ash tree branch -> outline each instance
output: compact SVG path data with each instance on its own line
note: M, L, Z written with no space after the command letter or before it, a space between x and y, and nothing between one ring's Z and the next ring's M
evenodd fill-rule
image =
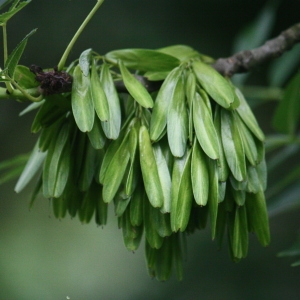
M226 58L219 58L211 67L215 68L221 75L230 77L237 73L243 73L247 72L251 69L265 62L280 56L285 52L291 49L296 43L300 42L300 23L297 23L281 33L280 35L275 38L268 40L265 44L260 47L250 50L242 51L235 54L230 57Z

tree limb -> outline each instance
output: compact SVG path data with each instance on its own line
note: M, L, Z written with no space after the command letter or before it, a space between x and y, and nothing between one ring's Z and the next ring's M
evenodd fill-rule
M300 42L300 23L299 23L292 26L283 32L277 37L267 41L265 44L260 47L251 50L247 50L239 52L230 57L226 58L218 58L212 66L220 73L224 76L230 77L237 73L244 73L257 66L269 60L276 58L280 56L285 52L291 49L296 43Z

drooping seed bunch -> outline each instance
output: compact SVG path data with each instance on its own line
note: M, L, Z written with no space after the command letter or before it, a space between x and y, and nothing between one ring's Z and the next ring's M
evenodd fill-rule
M25 169L16 186L16 191L20 191L37 172L41 170L32 201L41 190L43 196L52 200L54 215L62 219L68 212L71 217L78 216L82 223L89 223L94 214L97 225L106 225L108 204L113 202L119 226L122 230L125 246L132 251L138 249L143 233L145 237L145 248L149 274L161 280L168 280L174 267L178 278L182 279L182 244L185 234L193 232L197 229L204 229L209 218L212 238L217 239L220 246L226 231L231 256L234 262L246 257L248 249L248 232L255 232L262 246L268 245L270 238L264 191L266 187L266 168L264 156L264 136L241 92L211 67L208 58L185 46L174 46L156 50L129 49L111 52L101 57L89 49L83 52L78 62L74 62L67 71L74 79L71 93L46 96L40 106L32 125L32 133L40 132L39 138ZM136 74L147 78L151 81L163 81L159 90L150 93L128 69L135 70ZM116 82L122 80L129 94L118 93L115 87Z

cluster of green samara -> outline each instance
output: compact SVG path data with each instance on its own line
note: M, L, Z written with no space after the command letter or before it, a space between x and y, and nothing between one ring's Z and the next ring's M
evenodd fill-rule
M182 278L182 243L185 235L206 227L208 221L212 237L221 243L225 232L227 236L231 256L235 262L246 256L248 247L248 232L254 232L263 246L269 243L269 230L264 193L266 185L266 167L264 157L264 136L241 92L209 65L211 59L186 46L173 46L157 50L130 49L114 51L102 56L89 49L83 52L79 59L71 64L66 71L73 77L72 92L46 96L42 102L33 104L27 109L38 108L32 127L32 133L40 132L39 139L17 184L16 191L20 191L35 174L40 174L32 200L41 191L44 197L51 199L56 218L63 218L67 213L72 217L78 216L81 222L88 223L94 215L96 223L101 226L107 223L107 205L113 201L119 226L122 230L125 246L132 251L137 250L144 232L147 263L150 275L162 280L168 280L174 267L178 278ZM140 78L158 82L156 91L149 92L147 85L141 83ZM124 84L122 93L117 87Z

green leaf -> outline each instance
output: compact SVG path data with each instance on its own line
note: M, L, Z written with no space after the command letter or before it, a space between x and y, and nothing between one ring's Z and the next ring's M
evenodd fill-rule
M232 82L227 76L226 78L227 82L228 82L232 89L232 93L234 98L234 100L231 104L230 110L234 110L240 106L240 101L238 96L236 95L235 90L236 87L235 86Z
M143 233L143 226L132 226L131 222L130 221L130 211L131 210L127 209L121 218L121 222L123 237L124 243L127 249L131 251L135 251L138 249Z
M222 141L226 159L229 167L233 175L237 181L243 181L247 179L246 168L245 155L242 141L236 121L236 117L233 112L222 109L221 112L221 119Z
M254 166L258 164L259 163L258 158L258 153L256 143L252 134L246 125L241 121L239 116L237 115L238 116L234 119L238 122L237 123L239 131L242 141L245 153L246 156L251 165Z
M264 141L265 137L264 134L260 128L252 111L244 97L240 90L237 88L235 88L235 92L239 99L240 103L240 104L236 109L241 119L247 126L250 130L260 141Z
M155 278L160 281L167 281L170 277L172 273L173 258L172 255L172 239L170 238L165 238L162 245L160 249L156 250L153 250L157 253L156 254L155 266L153 271L155 275Z
M171 235L172 242L172 246L173 252L172 250L173 264L175 269L177 280L182 281L183 277L183 258L184 252L182 248L184 248L186 247L185 242L187 241L183 238L183 234L179 233L178 233Z
M184 62L190 59L195 58L200 58L201 56L197 51L190 47L185 45L174 45L172 46L165 47L163 48L157 49L157 51L170 55L177 58L178 59L182 62Z
M69 144L67 144L62 154L62 156L59 162L57 170L56 181L55 186L53 190L53 197L59 197L63 192L67 184L68 179L71 169L70 159L71 153L71 149Z
M68 204L68 212L72 219L73 218L77 215L77 214L82 204L84 193L81 192L77 189L75 177L73 173L71 172L70 174L69 181L65 188L64 193L65 197L69 199Z
M100 186L94 182L93 183L85 194L81 206L78 211L79 220L84 224L88 224L91 220L93 216L95 209L96 201L101 198L101 194L102 190Z
M203 99L200 94L196 93L193 103L193 120L196 134L198 141L206 155L213 159L219 159L219 143L217 134L214 125L211 114Z
M28 67L21 65L17 65L16 70L15 68L14 78L15 80L18 84L20 86L23 88L27 89L39 86L39 82L35 80L35 75L30 71Z
M162 207L164 203L164 196L157 167L149 135L147 128L141 125L139 133L139 139L140 161L141 167L144 184L146 192L150 202L153 207Z
M171 235L172 233L171 227L170 224L170 214L168 213L162 213L160 209L159 208L155 208L151 210L152 216L151 214L151 219L152 219L156 230L158 234L162 237L166 237Z
M186 77L185 88L185 92L189 109L191 109L193 100L194 100L195 95L196 91L196 78L193 72L191 71L185 75Z
M203 206L207 205L209 190L209 177L208 168L205 155L198 142L196 138L194 141L192 156L191 167L191 179L194 197L197 204Z
M94 62L92 66L90 87L91 95L96 113L97 113L97 115L101 121L107 121L109 118L109 107L107 98L102 86L99 76L98 76L95 63Z
M219 181L223 182L227 182L226 181L229 175L229 170L228 165L226 160L222 141L221 126L221 112L222 108L221 106L217 106L215 110L214 121L214 126L218 137L219 143L219 154L218 165Z
M167 117L170 104L174 95L175 88L179 79L181 78L181 69L178 67L171 71L165 80L159 91L154 104L153 111L151 118L150 125L150 137L152 141L157 141L161 136L166 126L167 122Z
M115 196L124 176L130 158L130 154L128 150L127 139L128 135L126 135L122 142L120 146L112 158L108 166L104 176L103 183L103 202L108 203L112 201Z
M79 65L81 69L84 76L89 76L90 67L90 63L92 56L92 49L88 49L84 51L83 51L80 56L79 59Z
M188 115L188 139L190 146L193 142L194 138L194 130L193 113L193 103L192 101L190 108L189 106Z
M126 195L131 196L133 193L137 185L139 180L140 174L139 158L137 157L138 147L138 135L140 124L140 122L135 122L133 126L131 128L129 135L129 144L130 162L128 174L126 181L125 188L125 193Z
M172 154L176 157L180 157L184 155L186 148L187 141L188 137L188 115L186 106L185 101L185 95L183 79L181 77L177 82L175 87L173 96L171 100L168 112L167 121L167 130L168 140Z
M22 55L27 43L29 37L34 34L37 30L38 29L35 29L25 36L25 37L17 46L8 57L5 63L5 69L7 69L8 74L10 78L14 78L14 76L15 70Z
M212 99L225 108L230 108L230 107L234 101L234 96L233 91L228 81L214 69L209 65L198 60L194 61L192 67L198 81L206 92L207 92Z
M227 181L222 182L222 180L221 182L219 178L218 187L218 203L220 203L224 201L225 197L226 189L227 185ZM218 170L219 172L219 169Z
M255 193L260 192L258 191L262 189L262 186L260 182L260 177L259 179L258 173L255 167L251 166L248 166L247 169L247 184L246 191L250 193Z
M153 215L153 210L155 210L155 208L150 204L148 199L145 196L143 203L144 213L143 217L144 221L145 235L146 240L152 248L157 249L161 248L163 244L164 238L161 237L156 230L152 217Z
M29 208L30 209L32 209L35 202L37 198L37 197L41 191L42 187L42 174L41 174L38 179L33 190L30 201Z
M170 72L171 71L165 71L161 72L157 71L149 71L145 73L144 76L145 77L149 80L152 81L158 81L163 80L167 77Z
M94 106L93 101L89 92L90 78L85 76L83 74L79 65L78 64L75 68L73 75L72 96L72 109L76 123L79 129L83 132L88 132L92 130L94 122L94 117L95 115L94 110Z
M178 229L177 218L177 213L179 197L178 198L179 192L180 182L182 177L183 171L186 164L187 156L187 150L185 154L183 157L179 158L175 158L174 161L172 173L172 181L171 198L172 196L171 203L171 227L173 231L173 232L177 232L179 228Z
M130 216L131 224L134 226L139 226L142 224L143 220L143 195L144 189L139 185L138 185L133 194L130 201Z
M170 71L179 65L180 61L176 58L172 56L159 52L155 50L139 49L125 49L121 50L118 50L110 52L105 55L105 58L115 64L116 64L121 60L127 68L143 71L151 71L158 72Z
M92 130L89 132L87 134L92 145L95 149L102 149L104 146L106 142L106 137L103 131L100 120L97 118L95 118L94 124Z
M35 146L21 175L15 187L15 192L19 193L30 181L37 173L41 168L41 166L45 158L46 154L46 153L39 151L39 149L38 145L39 141L38 141Z
M166 161L170 174L172 173L173 165L175 157L172 154L170 150L168 142L166 137L160 141L159 144L160 146Z
M273 125L275 129L283 133L286 133L291 135L295 134L296 129L299 122L300 112L300 72L298 72L290 81L287 86L282 100L279 105L275 113L273 120Z
M107 172L109 164L111 163L111 161L121 145L124 138L125 132L126 131L122 131L118 139L112 141L109 145L105 153L102 163L99 176L99 182L103 184L106 172ZM127 134L129 133L127 132L126 132Z
M46 198L57 198L61 196L65 188L70 172L70 158L71 154L70 135L70 125L67 123L65 123L60 130L58 134L57 139L52 142L47 153L44 165L43 174L43 193Z
M235 189L231 187L229 190L230 190L230 191L229 195L234 199L235 203L239 206L243 206L245 204L246 198L246 194L245 190L235 190Z
M48 150L49 147L53 140L55 140L60 129L65 119L63 118L59 118L59 119L49 126L42 129L39 140L39 144L38 144L40 151L44 152Z
M216 236L217 222L218 209L219 191L218 170L218 169L216 161L210 160L208 164L209 170L209 188L208 205L210 218L211 230L211 234L213 240Z
M264 191L266 190L267 186L267 171L268 173L266 162L264 158L256 167L256 169L259 181L261 187L260 189Z
M217 221L216 230L216 234L215 236L219 251L221 249L223 241L225 230L227 226L226 225L228 219L227 216L230 215L226 210L226 206L225 202L223 202L219 204L218 209Z
M234 257L239 258L244 258L247 256L248 248L248 230L247 217L246 210L245 206L240 207L236 206L234 225L232 247Z
M97 199L95 199L96 204L95 213L95 221L98 226L101 226L106 225L107 221L108 204L104 202L102 197L102 193L100 192Z
M95 150L91 144L92 143L87 143L85 149L85 151L82 165L81 166L80 174L79 179L77 184L80 191L88 191L95 175L97 164L97 160L99 156L99 152Z
M71 159L73 167L72 172L72 178L74 178L74 185L76 186L76 190L80 191L79 190L77 182L80 176L84 161L84 154L86 150L86 148L88 144L89 143L87 134L83 133L78 129L72 134L75 134L74 140L72 142L73 150Z
M146 108L152 108L153 106L153 102L152 98L144 86L129 72L122 61L120 59L119 64L119 66L125 86L132 97L141 105Z
M121 217L123 214L128 212L127 208L130 202L131 198L130 195L128 198L124 193L123 189L121 187L113 200L114 202L114 208L115 214L117 217Z
M39 102L35 102L30 104L23 110L19 113L19 116L22 116L38 108L44 104L45 100L43 100Z
M241 191L245 190L247 185L247 181L239 181L231 174L229 177L231 186L236 190L240 190Z
M40 107L35 117L31 127L31 132L36 133L41 129L45 127L50 126L54 123L60 118L65 116L69 110L70 103L69 99L66 98L61 95L50 95L52 96L47 96L45 100Z
M67 204L68 204L64 196L62 196L58 198L52 198L52 206L53 212L55 217L60 220L64 218L66 216L67 210Z
M0 15L0 26L2 26L12 17L18 12L31 2L31 0L24 1L20 3L19 4L20 0L14 0L8 12L6 12ZM6 1L5 3L0 6L0 9L4 8L5 6L11 2L12 1Z
M172 185L170 173L168 167L167 162L162 152L162 150L159 144L159 143L153 145L153 151L157 167L159 177L162 189L162 192L164 196L164 200L163 205L161 208L161 212L164 213L169 213L171 209L171 185Z
M102 84L102 87L106 95L106 98L110 100L108 101L109 111L109 117L107 122L102 122L102 126L106 136L110 139L115 139L119 136L121 124L121 113L119 97L115 88L114 82L107 64L104 64L101 69L100 80Z
M176 212L176 228L182 232L185 231L189 221L192 205L193 198L193 194L191 178L191 155L192 151L189 150L182 173L180 180L178 192L178 196Z

